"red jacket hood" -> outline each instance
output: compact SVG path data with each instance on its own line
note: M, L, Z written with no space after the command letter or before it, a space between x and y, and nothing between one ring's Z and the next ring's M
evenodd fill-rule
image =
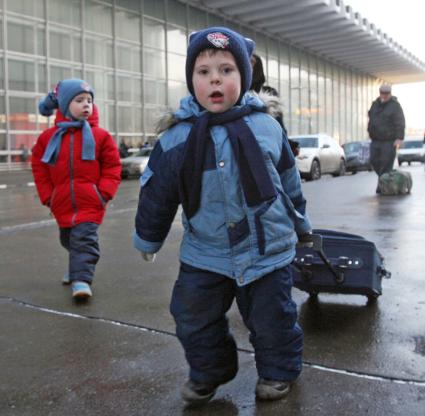
M99 116L98 109L96 105L97 104L93 104L93 111L92 115L88 118L89 125L92 127L98 127L99 125ZM59 109L57 109L56 114L55 120L55 124L56 126L59 122L70 121L70 119L64 116Z

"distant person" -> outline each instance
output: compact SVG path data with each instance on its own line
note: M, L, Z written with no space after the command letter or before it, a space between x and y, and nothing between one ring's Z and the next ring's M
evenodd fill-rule
M251 58L251 62L253 69L252 81L250 90L257 94L260 99L266 104L267 111L281 126L286 136L287 136L287 130L284 124L283 113L283 108L278 91L274 88L265 84L266 80L264 72L262 60L260 56L254 53ZM299 143L295 141L288 139L292 151L295 157L299 154Z
M218 387L234 378L238 370L237 348L228 326L227 313L235 299L245 323L250 331L250 340L254 348L258 375L255 395L262 400L277 400L285 396L302 370L303 333L297 322L296 306L291 297L292 281L291 263L295 254L295 244L308 238L311 227L305 212L306 202L302 194L300 178L286 137L277 123L264 113L264 103L247 92L251 84L252 68L249 60L255 43L226 27L212 27L194 33L190 36L186 62L186 80L190 95L180 101L180 107L169 120L168 129L160 136L141 179L141 186L134 238L134 244L145 260L152 260L165 241L180 203L183 207L184 234L180 250L180 272L174 287L170 309L176 323L176 332L190 367L189 378L182 390L182 398L189 403L205 403L213 397Z
M91 286L93 279L96 265L99 259L98 228L103 219L107 203L114 197L121 180L121 168L118 150L112 137L107 131L99 127L97 107L93 103L94 91L85 81L78 79L64 79L39 104L39 112L45 116L51 116L56 108L55 125L41 133L33 149L32 168L36 186L42 204L49 207L57 222L60 230L60 242L69 254L69 272L63 277L63 284L72 284L72 296L77 299L85 299L92 296Z
M125 141L126 140L121 140L119 147L119 154L121 158L125 158L129 156L130 155L129 151L129 147Z
M380 96L373 102L368 114L369 118L368 127L368 132L371 139L370 154L371 165L379 178L382 174L390 172L393 168L397 150L401 145L404 138L405 124L405 120L402 108L396 97L391 95L391 86L386 84L382 84L379 89ZM375 192L380 194L379 182Z

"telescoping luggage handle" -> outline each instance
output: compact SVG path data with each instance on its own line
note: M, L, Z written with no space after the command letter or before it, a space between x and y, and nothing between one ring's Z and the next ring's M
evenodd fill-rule
M314 251L318 253L319 256L323 262L327 267L335 278L335 281L340 284L344 282L344 275L343 271L339 271L335 269L335 268L329 260L323 250L323 237L319 234L309 234L309 240L310 240L307 244L307 246L311 247ZM300 245L305 245L304 243Z

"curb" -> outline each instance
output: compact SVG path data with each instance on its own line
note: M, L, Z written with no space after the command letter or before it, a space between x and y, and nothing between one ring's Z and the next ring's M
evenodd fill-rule
M35 183L33 182L26 182L28 183L20 184L0 184L0 190L5 189L17 188L28 187L34 187L35 185Z

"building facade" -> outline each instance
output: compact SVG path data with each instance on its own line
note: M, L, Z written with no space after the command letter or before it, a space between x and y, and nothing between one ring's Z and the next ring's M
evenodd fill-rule
M101 125L110 131L118 143L123 140L133 147L155 140L155 122L167 108L176 108L181 97L187 94L185 82L185 57L188 35L193 31L210 26L228 26L255 40L257 53L263 58L267 72L267 84L279 90L285 109L285 123L290 134L329 133L341 143L366 138L367 111L376 94L380 80L376 77L322 58L236 21L208 10L175 0L0 0L0 170L28 167L31 149L41 131L54 121L50 119L38 115L37 103L60 79L75 77L86 79L95 88L95 102L99 108Z

